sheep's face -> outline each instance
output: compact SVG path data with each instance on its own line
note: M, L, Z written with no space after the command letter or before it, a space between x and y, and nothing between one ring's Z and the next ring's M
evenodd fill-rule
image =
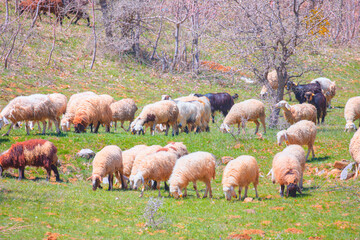
M345 130L343 131L348 132L353 132L357 130L357 129L354 123L347 123L345 127Z
M139 172L134 176L133 187L132 186L133 190L137 190L137 188L141 186L141 184L145 183L144 182L144 179L142 175L142 172Z
M34 121L30 121L29 124L29 126L30 130L34 130L35 122Z
M129 181L130 187L132 190L134 183L134 175L132 175L129 177Z
M287 188L287 196L296 197L296 192L298 191L301 195L302 193L299 186L296 184L292 183L288 185Z
M277 143L280 147L281 145L284 140L286 140L285 135L286 137L286 133L284 129L283 131L278 132L277 135Z
M77 124L74 125L75 131L75 133L79 133L86 132L86 125L81 123Z
M287 108L285 109L290 110L290 105L284 100L283 100L279 102L274 106L277 108Z
M70 122L66 119L62 119L61 121L61 125L62 131L68 132L69 130L70 132Z
M144 136L144 132L143 125L142 126L141 122L137 121L134 126L132 130L133 135L134 134L138 133L140 135L141 132Z
M173 187L175 186L170 186L170 193L175 199L179 199L177 198L182 197L182 193L179 187L177 186Z
M223 190L226 200L230 201L232 198L233 197L237 198L235 197L237 197L233 187L228 187L224 186L223 189Z
M230 132L230 129L228 125L223 123L222 123L220 127L220 131L223 133L227 133Z
M101 176L97 175L93 175L91 178L92 182L92 190L95 191L96 191L97 188L100 187L100 184L102 180Z

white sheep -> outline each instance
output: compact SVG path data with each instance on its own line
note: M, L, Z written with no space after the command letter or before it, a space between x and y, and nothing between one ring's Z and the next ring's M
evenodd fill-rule
M117 121L121 121L121 128L122 128L126 131L130 131L130 124L134 119L135 113L138 109L136 105L134 100L132 99L126 98L128 99L123 99L119 101L115 102L110 105L110 107L112 111L112 121L115 122L115 132L117 128ZM123 125L125 121L129 121L129 126L128 130L125 130L125 129Z
M137 145L135 146L122 152L123 166L123 173L125 177L129 178L131 174L131 169L132 171L133 164L137 155L143 151L144 149L148 147L149 146L143 145Z
M354 161L356 162L355 166L355 178L357 178L360 168L360 130L357 130L353 136L350 142L349 149L350 154Z
M316 127L315 123L312 122L307 120L302 120L298 122L291 126L286 130L279 131L277 134L277 142L280 147L283 141L285 141L287 145L291 144L306 145L308 146L308 151L306 157L307 161L310 151L312 152L312 157L314 158L315 157L314 148L314 144L316 137L317 130Z
M324 77L320 77L311 81L311 83L316 83L317 81L320 85L323 93L326 99L327 105L330 109L331 105L331 101L334 96L335 96L336 92L336 84L329 79Z
M272 182L280 184L281 188L280 190L280 194L283 198L285 185L287 186L287 197L290 193L290 196L295 197L297 190L301 195L301 190L303 178L303 174L305 167L305 152L301 146L297 145L290 145L281 152L276 154L274 157L272 165ZM297 185L300 184L300 187Z
M67 104L67 98L65 95L58 93L54 93L48 95L50 99L54 105L56 109L57 114L57 120L58 124L57 128L60 128L60 118L64 113L65 115ZM52 121L49 121L49 125L47 129L52 130Z
M195 152L184 156L178 159L174 167L173 171L169 180L170 186L170 193L176 198L184 196L187 196L187 186L189 182L193 182L193 186L196 192L197 197L200 198L197 188L196 181L201 181L206 184L206 188L204 198L206 198L209 192L209 197L212 198L211 179L215 179L215 157L211 153L205 152ZM184 194L181 193L184 189Z
M346 121L345 130L343 131L356 131L357 128L356 127L354 123L357 119L360 119L360 96L356 96L358 97L353 97L348 100L345 106L344 112L344 116ZM359 126L360 128L360 124L359 122Z
M240 123L245 135L245 125L247 121L253 121L256 125L256 129L255 134L257 133L260 125L257 119L260 119L264 129L264 133L266 133L265 112L265 108L262 102L255 99L250 99L233 105L228 114L221 125L220 129L222 133L230 132L230 128L229 125L236 124L238 125L238 134L240 131Z
M175 102L168 100L164 100L160 101L145 106L136 120L131 125L133 126L132 133L139 133L144 132L144 124L151 125L151 134L154 135L155 127L158 124L165 124L167 128L165 134L166 136L171 125L172 127L172 134L173 136L178 132L177 127L177 121L179 110Z
M226 166L223 173L222 182L224 194L226 199L230 201L232 197L237 198L234 188L238 186L239 188L239 200L241 200L241 192L243 187L245 187L244 199L247 197L248 186L252 183L255 189L256 198L258 198L257 186L259 182L259 168L256 160L253 156L243 155L235 159L230 161Z
M10 119L11 123L9 130L2 136L8 136L13 126L19 121L25 121L27 134L29 135L29 130L28 121L39 121L44 123L43 134L45 134L46 130L46 118L55 122L56 128L58 135L60 132L57 122L57 113L56 108L50 99L47 95L39 94L33 94L35 95L17 97L10 101L8 105L4 107L0 114L0 130L5 124L9 124Z
M197 126L200 126L202 122L201 121L201 113L198 108L193 102L189 102L179 101L175 100L177 101L174 101L177 105L179 112L177 123L181 130L186 132L187 134L192 129ZM186 127L188 128L186 130L185 126Z
M311 104L305 103L301 104L289 105L284 99L276 104L276 107L279 108L283 109L284 113L284 116L286 120L289 124L293 124L301 120L308 120L313 122L316 123L317 112L316 107Z
M124 181L123 174L122 151L118 146L110 145L105 147L95 155L95 157L92 163L93 169L91 177L86 180L92 180L92 189L95 191L98 187L102 188L100 185L104 177L108 176L109 186L108 190L112 190L113 186L113 175L115 172L115 176L119 182L121 182L123 188L127 188L126 182Z

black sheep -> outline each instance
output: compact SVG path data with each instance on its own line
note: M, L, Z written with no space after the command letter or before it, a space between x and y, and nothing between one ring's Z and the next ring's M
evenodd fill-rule
M327 105L326 98L321 92L315 94L311 92L306 92L305 95L307 102L315 106L317 110L317 116L318 124L320 123L319 119L321 118L322 119L321 123L323 123L326 115L327 113Z
M294 92L296 98L299 102L300 104L306 102L305 94L306 92L310 92L315 94L320 93L322 93L321 86L318 82L314 83L311 83L303 85L299 85L291 81L288 81L287 84L287 90L291 90L290 89Z

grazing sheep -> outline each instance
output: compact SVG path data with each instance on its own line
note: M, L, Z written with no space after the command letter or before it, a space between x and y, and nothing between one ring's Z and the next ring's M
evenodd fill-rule
M313 122L316 123L316 109L313 105L305 103L301 104L289 105L284 99L276 104L276 107L279 108L283 109L284 113L284 116L286 120L289 124L293 124L301 120L308 120Z
M92 189L95 191L97 187L101 188L100 185L104 177L108 175L109 187L108 189L109 191L113 189L113 175L115 172L115 176L119 182L121 182L123 188L127 188L126 182L124 181L123 174L123 170L122 153L121 149L117 146L113 145L110 145L105 147L95 155L95 157L92 163L93 169L92 174L87 180L92 180Z
M226 166L223 173L222 181L223 189L226 199L230 201L232 196L237 198L234 188L238 186L239 188L239 200L241 200L241 192L243 187L245 187L245 191L244 198L248 197L247 196L248 187L252 182L255 188L256 198L258 198L257 187L259 180L259 168L256 160L253 156L243 155L235 159L230 161Z
M206 184L206 188L204 198L206 198L209 191L209 197L212 198L211 179L215 179L215 157L211 153L203 152L195 152L184 156L178 159L175 165L169 181L170 185L170 193L176 198L187 196L187 186L189 182L193 182L193 186L196 192L197 197L200 198L197 188L196 181L201 181ZM182 190L184 190L184 195L182 195Z
M355 167L355 178L357 178L360 168L360 130L357 130L354 134L350 142L349 149L350 154L354 161L356 162Z
M327 112L326 107L327 109L327 104L325 96L321 93L317 93L315 94L310 92L306 92L305 95L304 95L308 103L309 103L315 106L317 110L317 115L318 125L320 122L320 118L322 119L321 123L323 123Z
M122 128L126 131L129 131L131 122L134 120L135 113L138 109L136 105L134 100L132 99L126 98L128 99L123 99L119 101L112 103L110 106L112 113L112 121L115 122L115 132L117 128L117 121L121 121L121 128ZM128 130L125 130L124 126L123 125L125 121L129 121L129 126Z
M93 96L83 99L80 101L75 113L74 120L73 120L75 131L76 133L85 132L88 125L93 124L95 127L94 133L97 133L99 128L100 124L106 124L106 131L109 132L110 123L112 118L112 113L109 105L102 97L98 96Z
M177 121L178 126L182 131L183 132L189 133L189 130L196 126L200 126L201 124L201 114L198 110L197 106L191 102L187 102L174 100L175 104L176 103L179 110L179 113ZM170 99L167 100L171 100L171 97Z
M54 144L49 141L41 139L32 139L27 141L15 143L7 151L3 152L0 156L0 177L3 171L9 168L19 168L19 180L25 178L24 173L25 167L28 166L44 167L47 172L47 176L46 181L50 181L51 171L55 173L56 181L60 181L59 172L58 174L57 165L58 158L57 155L57 149Z
M353 97L348 100L345 106L344 113L345 121L346 119L345 131L356 131L357 128L356 127L354 123L357 119L360 119L360 96L356 96L358 97ZM360 126L360 121L359 123L359 128Z
M142 132L144 133L144 127L143 129L144 124L151 125L151 135L154 135L155 129L156 124L166 124L166 130L165 135L167 136L170 126L172 126L172 134L173 136L178 132L177 127L177 121L179 110L176 103L170 100L162 100L164 101L159 101L152 104L146 105L143 109L133 126L132 133L134 134Z
M66 112L61 121L61 126L63 131L70 131L71 122L72 124L75 115L75 112L81 101L86 98L90 96L96 96L98 95L90 91L88 91L86 92L78 93L71 96L67 104L66 111Z
M148 147L149 146L143 145L137 145L127 150L122 152L123 164L123 175L128 178L130 177L133 164L137 155L143 151L144 149Z
M303 179L303 173L305 169L305 152L301 146L297 145L290 145L281 152L276 154L274 157L272 165L272 181L275 185L276 182L280 184L281 187L280 194L283 198L285 185L287 186L287 196L289 195L296 198L296 194L297 190L302 195L301 191ZM298 185L299 182L300 188Z
M50 94L48 95L49 97L56 109L57 114L57 120L58 124L57 128L60 128L60 118L64 113L65 115L67 104L67 98L65 95L58 93L53 93L55 94ZM49 129L52 129L51 123L53 123L50 120L49 125Z
M312 83L301 85L299 85L291 81L288 81L287 84L287 90L291 90L290 89L294 92L296 98L299 102L300 104L305 102L306 100L304 96L306 92L311 92L315 94L317 93L321 93L322 92L320 83L316 82L317 83Z
M57 111L55 106L47 95L40 94L36 94L28 96L21 96L17 97L10 101L8 105L4 107L0 114L0 129L6 124L8 124L10 119L11 123L9 130L2 136L8 136L13 126L19 121L25 121L27 134L29 135L29 130L28 121L39 121L44 123L43 132L44 135L46 131L46 118L55 122L56 129L58 134L60 133L57 122Z
M265 113L265 109L264 104L260 101L254 99L251 99L238 103L233 106L221 125L220 129L223 133L230 132L230 129L229 125L236 124L238 125L238 134L240 131L240 123L245 135L245 123L248 121L252 121L256 124L256 128L255 135L258 131L260 123L258 121L259 118L264 128L264 133L266 133Z
M286 130L279 131L277 134L277 142L280 147L283 141L285 141L287 145L290 144L307 145L308 147L308 151L306 157L307 161L310 151L312 152L312 157L314 158L315 157L314 150L314 144L316 137L316 135L317 131L316 126L313 122L306 120L302 120L298 122L291 126Z
M329 79L324 77L320 77L311 81L311 83L315 83L318 82L321 86L322 92L326 98L327 106L330 108L332 98L335 96L336 92L336 84Z

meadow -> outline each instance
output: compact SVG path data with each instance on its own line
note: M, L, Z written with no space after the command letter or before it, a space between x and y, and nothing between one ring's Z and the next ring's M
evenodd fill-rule
M317 57L325 67L322 75L336 81L337 93L323 125L319 125L315 148L316 157L308 160L305 172L303 194L295 198L280 198L278 185L273 185L267 174L271 167L273 156L285 147L276 145L276 134L279 129L269 129L261 138L253 134L256 125L247 123L247 133L233 136L221 133L218 129L224 117L217 113L215 124L211 123L209 133L191 134L182 133L174 137L157 134L151 137L148 132L143 136L133 135L120 129L116 132L106 133L102 127L98 134L65 132L57 135L53 132L42 135L35 129L27 137L24 128L12 131L9 137L0 137L0 152L8 149L13 143L35 138L51 140L58 149L58 155L61 163L60 170L61 183L57 183L53 177L50 182L45 182L46 172L40 168L27 167L25 171L26 180L20 181L16 179L18 172L14 169L7 170L0 180L0 239L39 239L43 238L76 239L248 239L355 239L359 237L360 229L359 203L360 199L360 187L359 180L340 181L337 176L329 175L335 161L345 159L351 161L348 148L352 133L343 133L345 122L343 115L344 107L348 98L359 95L360 54L355 50L330 48ZM98 57L93 70L87 69L92 57L86 51L87 45L82 33L91 29L84 30L84 26L73 26L71 38L66 32L61 32L59 37L61 45L54 50L54 62L47 67L43 62L50 49L44 48L43 41L33 42L26 50L23 64L15 64L8 70L0 70L0 103L2 107L15 96L42 93L60 92L68 96L79 91L93 91L100 94L109 94L117 100L127 97L135 99L139 109L136 116L145 104L159 100L162 94L169 94L174 97L187 95L191 93L226 92L239 94L238 102L246 99L259 97L260 86L248 85L239 80L220 84L207 79L199 79L184 75L162 73L130 60L116 61L103 56ZM140 191L120 190L106 191L106 187L93 192L90 183L84 180L92 174L91 160L76 157L76 153L85 147L97 152L107 145L115 144L124 150L138 144L156 144L165 145L171 141L183 141L190 152L205 151L213 153L217 159L216 179L212 183L213 199L197 199L194 190L189 186L189 197L177 200L173 199L162 189L163 198L157 200L157 191L145 191L144 198L139 198ZM258 189L259 198L246 202L234 200L230 202L225 200L221 184L222 172L225 166L221 161L222 156L236 157L243 154L255 156L260 167L261 175ZM153 217L156 223L153 227L146 224L147 220L144 216L154 204L160 207ZM320 75L314 73L306 75L299 80L307 82ZM254 198L255 192L250 188L248 196ZM204 191L205 185L200 183L198 188ZM5 127L0 133L6 133Z

